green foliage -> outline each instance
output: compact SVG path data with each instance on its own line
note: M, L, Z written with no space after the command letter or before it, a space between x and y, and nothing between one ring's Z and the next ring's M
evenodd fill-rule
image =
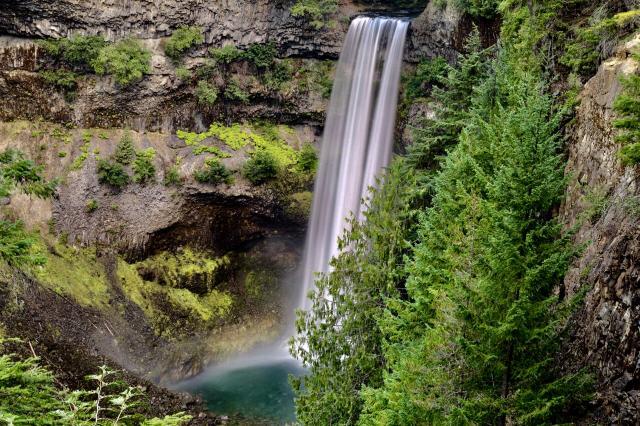
M135 149L133 144L133 140L129 131L125 131L117 145L114 154L114 160L118 163L124 165L130 164L133 159L135 155Z
M204 167L194 173L194 177L198 182L216 185L222 183L230 184L232 181L232 173L216 158L210 158L205 161Z
M317 168L318 158L316 151L312 144L306 143L302 148L299 154L298 162L298 166L302 171L307 172L315 172L316 168Z
M88 157L90 144L89 142L85 142L80 148L80 155L74 159L74 160L71 165L71 169L74 170L79 170L83 167L84 163Z
M180 176L179 169L178 165L173 165L166 171L164 179L164 185L169 186L174 185L178 185L182 183L182 177Z
M134 175L133 180L134 182L144 184L155 179L156 168L153 162L156 154L155 150L152 148L148 148L140 151L136 151L136 157L133 163L132 167Z
M182 81L190 81L192 78L192 72L188 69L184 67L177 67L175 71L176 77L177 77Z
M175 30L167 41L164 48L166 55L175 61L177 60L189 49L204 42L204 37L202 33L202 28L193 26L189 27L185 26L186 27L181 27Z
M120 163L108 161L109 160L100 159L97 166L98 178L100 183L107 184L117 189L122 189L129 183L130 179L123 167Z
M291 15L299 17L305 17L315 29L320 29L326 26L330 16L334 14L338 11L338 0L297 0L291 9Z
M13 222L5 220L0 220L0 259L12 266L33 265L40 265L45 263L46 259L35 246L37 239L25 231L21 221Z
M161 285L189 290L194 293L201 295L209 293L225 276L225 270L230 264L230 260L227 256L215 258L206 253L194 251L186 248L176 253L163 252L136 264L137 271L147 280L156 282Z
M78 67L92 67L100 52L109 43L100 36L92 36L74 35L69 38L40 40L39 45L51 56L62 59L71 65Z
M74 72L62 69L58 69L56 70L43 70L39 72L42 77L47 83L64 90L74 90L77 85L77 76Z
M276 177L278 173L278 166L277 161L273 155L267 151L257 150L245 164L243 170L244 175L252 184L257 185L261 184Z
M144 75L151 72L150 61L151 57L151 53L140 45L140 43L136 40L128 38L113 44L111 44L101 49L97 57L92 63L94 71L100 75L109 74L113 75L118 83L122 85L127 85L133 83L142 79Z
M92 65L97 59L102 49L103 49L107 46L107 42L100 36L87 36L77 35L70 38L59 40L63 58L70 63L76 65Z
M378 386L382 385L384 362L382 336L377 320L385 309L384 300L396 294L404 276L402 255L407 249L407 217L406 190L413 182L412 175L406 173L398 163L391 166L384 185L368 203L365 223L350 220L350 229L340 240L341 255L332 260L333 273L319 278L311 297L313 306L309 312L299 312L297 321L298 337L291 342L292 353L308 367L310 373L301 379L291 381L296 392L297 419L303 424L314 425L338 424L343 425L356 425L363 402L359 391L366 384Z
M218 48L209 49L209 53L216 62L217 63L229 64L239 60L243 58L243 52L235 47L234 45L228 45Z
M619 118L614 121L614 127L621 130L615 139L623 145L619 153L620 157L624 165L634 165L640 163L640 76L635 75L631 75L622 79L623 91L615 100L613 107Z
M85 209L87 212L88 213L92 213L96 211L99 207L98 201L94 199L92 199L88 201L85 207Z
M447 149L457 143L460 132L467 123L472 100L470 95L472 90L489 75L491 52L482 49L479 33L476 28L466 41L465 49L468 53L464 56L459 58L458 65L454 67L434 61L428 64L423 63L409 86L419 90L414 94L420 94L427 85L431 85L431 96L434 100L435 119L427 119L414 131L416 142L413 146L409 148L408 159L409 164L417 169L435 170L440 159ZM427 177L432 173L427 172Z
M271 70L270 70L265 73L263 77L265 86L272 90L277 90L281 89L284 84L292 80L293 72L293 66L289 60L282 60L274 62Z
M8 425L67 425L81 426L98 425L137 424L161 426L179 426L189 421L191 417L181 412L164 418L147 419L138 412L145 394L142 388L129 386L118 378L117 372L105 366L100 367L98 373L87 377L87 381L96 386L91 391L60 389L55 384L55 377L50 371L42 367L38 358L29 358L22 360L12 355L0 355L0 423Z
M470 54L433 90L440 99L451 99L426 126L409 159L392 167L382 188L374 194L364 223L353 223L340 241L341 254L332 261L332 273L317 280L310 311L299 314L292 352L308 366L311 374L294 381L298 419L305 424L405 425L410 424L555 424L570 421L590 398L590 377L582 372L564 373L554 366L560 335L571 302L563 303L552 290L561 282L575 252L551 214L561 199L566 185L558 135L559 118L541 80L531 69L522 70L519 56L505 50L491 63L480 49L470 49ZM435 147L442 159L426 161L426 152L433 154Z
M407 82L405 86L405 97L409 100L413 100L428 95L433 86L445 80L450 68L447 63L443 58L438 57L434 59L426 60L421 61L418 65L415 72Z
M249 46L249 48L242 54L242 58L253 64L258 68L267 68L273 65L277 54L277 51L275 45L270 43L261 44L257 43Z
M499 0L454 0L456 7L474 17L493 18L498 14L498 10Z
M40 198L49 198L54 194L57 184L57 180L47 181L43 175L44 167L36 165L33 161L26 159L23 153L17 149L8 148L0 154L0 197L8 197L15 188L26 194L30 195L34 195Z
M250 95L245 90L241 88L236 78L232 78L232 79L228 81L225 90L224 95L226 99L231 100L235 100L245 104L249 103Z
M207 106L213 106L217 99L218 95L218 91L217 87L203 80L199 80L195 92L196 97L199 104Z

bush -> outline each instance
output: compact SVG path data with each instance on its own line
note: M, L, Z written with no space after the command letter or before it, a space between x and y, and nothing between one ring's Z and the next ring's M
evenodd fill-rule
M129 176L126 172L121 164L117 163L113 163L102 158L98 163L98 178L100 183L107 184L117 189L121 189L129 183Z
M135 155L135 151L131 135L127 130L123 135L116 147L114 158L117 163L124 165L130 164L133 159Z
M77 76L74 72L62 69L56 70L43 70L39 73L42 78L49 84L62 89L69 90L73 90L76 88L77 84L76 80Z
M249 102L250 96L247 92L240 87L238 81L235 79L231 79L227 84L224 94L225 98L229 100L236 100L246 104Z
M241 55L244 59L252 63L259 68L267 68L271 66L274 62L277 52L275 46L271 43L264 44L253 44Z
M200 67L196 69L196 76L201 79L207 80L213 78L219 71L214 60L206 59L204 63Z
M92 199L88 201L85 207L87 213L91 213L97 210L99 206L99 205L97 201L98 200Z
M23 152L10 148L0 153L0 197L8 197L17 186L24 193L30 195L34 195L41 198L49 198L54 194L57 181L46 181L43 175L44 167L36 165L33 161L26 159Z
M166 55L174 60L178 60L182 54L192 47L204 42L204 37L202 33L202 28L198 27L181 27L174 31L167 42L164 49Z
M66 39L62 39L60 42L62 53L62 57L68 62L75 65L87 65L91 66L98 57L101 50L107 46L107 42L100 36L87 36L77 35Z
M209 106L213 106L217 99L218 93L218 89L214 86L205 81L200 80L198 83L195 92L196 97L199 104Z
M194 178L201 183L208 183L216 185L224 182L228 184L232 182L232 173L216 158L210 158L205 161L205 166L201 170L194 172Z
M620 130L616 138L617 142L624 144L619 153L619 155L624 165L634 165L640 163L640 76L632 75L621 80L623 88L622 92L615 100L613 107L619 118L613 122L614 127Z
M9 425L74 425L78 426L103 425L179 426L188 422L191 416L179 413L160 418L147 419L140 412L144 410L143 400L146 396L142 387L132 387L118 378L119 373L102 365L97 373L86 377L95 387L91 390L77 390L71 391L56 388L54 375L40 364L40 358L29 358L23 361L12 355L0 355L0 362L0 402L0 422Z
M173 185L179 185L181 182L181 177L179 173L178 167L176 165L172 165L167 171L164 178L164 185L168 186Z
M278 173L278 169L277 162L274 156L265 151L258 150L253 155L245 164L243 172L245 177L254 185L258 185L263 183L276 177Z
M151 71L150 65L151 53L140 45L139 42L133 39L125 39L117 43L104 47L100 52L93 64L94 71L99 75L110 74L114 75L117 82L122 85L126 85L142 79L144 75Z
M133 178L134 182L143 184L154 179L156 171L153 161L156 153L153 148L148 148L144 150L136 152L136 158L132 166L134 174Z
M178 67L180 68L176 68L175 73L178 78L183 81L187 81L191 80L192 76L192 75L191 71L186 68L182 67Z
M338 10L338 0L296 0L296 2L291 9L291 15L298 17L303 17L307 18L313 27L317 29L321 29L327 24L328 16L334 13Z
M317 166L318 158L315 148L310 143L306 143L303 147L299 153L298 166L302 171L309 172L314 172Z
M243 56L243 52L232 45L227 45L220 48L209 49L210 56L218 63L230 64L231 63L240 60Z
M13 222L5 220L0 220L0 259L13 266L28 265L39 265L44 264L46 259L44 256L33 249L36 239L25 231L21 221Z

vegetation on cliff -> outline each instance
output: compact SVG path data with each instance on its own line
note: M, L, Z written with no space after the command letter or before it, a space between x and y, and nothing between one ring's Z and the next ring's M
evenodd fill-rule
M477 34L469 40L465 57L454 68L436 60L424 62L409 85L408 100L426 97L436 111L435 118L424 120L406 157L397 159L385 176L381 189L373 194L364 223L353 222L340 242L344 252L332 261L332 272L318 279L311 311L299 313L297 325L299 336L292 341L292 352L310 368L310 374L294 381L298 419L305 424L403 425L408 424L554 424L567 422L580 415L592 397L590 374L584 371L570 372L559 369L555 361L568 314L576 302L554 292L577 251L553 216L566 187L560 135L566 112L550 95L548 48L557 55L552 40L564 34L556 2L551 1L533 6L521 2L473 2L466 3L473 13L487 17L499 12L502 20L502 42L494 50L481 50Z

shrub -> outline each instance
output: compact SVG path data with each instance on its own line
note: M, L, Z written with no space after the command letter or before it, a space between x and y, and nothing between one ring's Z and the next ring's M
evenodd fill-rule
M181 412L161 418L148 419L139 412L143 411L144 388L132 387L118 378L118 373L102 365L97 373L86 377L95 387L91 390L77 390L71 391L56 388L54 375L40 364L40 358L29 358L21 361L15 355L0 355L0 387L3 391L0 395L0 422L9 425L75 425L79 426L98 425L107 425L178 426L187 423L192 417Z
M75 65L91 65L98 57L102 49L107 46L107 42L100 36L87 36L77 35L70 38L61 40L62 55L65 60Z
M201 79L205 80L210 79L216 75L219 71L215 62L211 60L207 59L200 67L196 69L196 76Z
M328 16L334 13L338 10L338 0L296 0L296 2L291 9L291 15L298 17L303 17L307 18L313 27L317 29L321 29L327 24Z
M210 158L205 161L204 167L194 173L194 177L198 182L203 183L218 184L223 182L228 184L232 182L232 173L216 158Z
M613 122L615 128L621 129L615 140L623 144L619 154L624 165L634 165L640 163L640 76L633 75L622 79L623 91L616 99L613 106L619 118Z
M193 26L191 27L181 27L174 31L167 42L164 49L166 55L174 60L178 60L182 54L192 47L204 42L204 37L202 33L202 28Z
M183 81L187 81L191 80L192 76L192 75L191 71L184 67L178 67L180 68L176 68L175 73L176 77Z
M289 60L282 60L284 61L275 62L272 70L268 72L264 75L264 80L265 84L269 89L276 90L281 88L283 84L291 80L293 72L293 67Z
M198 82L195 93L197 100L201 105L212 106L214 105L217 99L218 93L218 89L214 86L205 81L202 80Z
M164 185L168 186L173 185L179 185L181 182L181 177L179 173L178 166L174 165L167 170L167 171L164 178Z
M406 84L405 95L405 99L412 100L429 94L431 88L447 75L448 69L448 63L442 58L439 57L434 59L424 60L419 63L417 67L414 75L410 77Z
M298 166L302 171L309 172L314 172L317 166L318 158L315 148L310 143L306 143L303 147L299 153Z
M260 44L256 43L251 45L242 55L244 59L252 63L259 68L267 68L271 66L274 62L277 52L275 47L272 43Z
M155 178L156 170L153 161L156 153L153 148L148 148L144 150L136 152L136 157L132 166L134 174L133 178L134 182L143 184Z
M44 168L25 158L24 154L20 151L10 148L0 153L0 197L8 197L17 186L23 193L36 196L42 198L46 198L50 197L54 194L57 181L46 181L43 175Z
M13 222L5 220L0 220L0 259L13 266L26 265L40 265L45 263L45 257L40 253L34 250L36 239L25 231L21 221Z
M230 64L231 63L240 60L243 56L243 52L232 45L228 45L218 48L210 49L209 52L210 56L218 63Z
M135 151L131 135L127 130L123 135L116 147L114 158L117 163L124 165L130 164L133 159L135 155Z
M257 150L253 155L245 164L243 172L245 177L254 185L258 185L263 183L276 177L278 173L278 168L276 158L268 152L260 150Z
M117 43L107 46L100 50L99 55L93 63L94 70L98 75L113 74L117 82L122 85L126 85L142 79L144 75L151 71L150 65L151 53L140 45L139 42L133 39L125 39Z
M68 90L73 90L76 88L77 84L76 80L77 76L74 72L62 69L56 70L43 70L39 73L42 78L49 84L61 89Z
M99 205L97 201L98 200L92 199L88 201L85 207L87 213L91 213L97 210L99 206Z
M236 79L231 79L227 84L224 94L225 98L229 100L236 100L246 104L249 102L250 96L246 91L242 89Z
M107 184L117 189L121 189L129 183L129 176L126 172L121 164L117 163L113 163L102 158L98 163L98 169L97 167L99 181L100 183Z

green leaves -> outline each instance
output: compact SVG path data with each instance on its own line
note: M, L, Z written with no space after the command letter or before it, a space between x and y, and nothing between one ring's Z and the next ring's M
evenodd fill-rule
M618 153L624 165L634 165L640 163L640 76L635 75L631 75L621 79L623 87L623 91L616 99L613 106L614 110L620 117L613 123L615 128L620 129L619 133L616 137L616 141L624 145Z
M130 386L118 379L118 372L102 365L97 373L85 378L94 384L95 388L89 391L60 389L55 386L53 374L41 366L38 358L31 358L20 360L11 355L1 355L0 360L0 425L24 425L37 426L54 425L87 426L93 425L106 426L129 425L138 424L152 426L179 426L189 421L191 416L179 413L162 418L147 419L139 413L145 394L142 388Z
M202 33L202 28L198 27L192 27L184 26L175 30L167 41L164 48L166 55L176 61L190 48L204 42L204 37Z
M95 60L91 63L95 72L100 75L108 74L113 75L118 83L122 85L127 85L142 79L144 75L151 72L150 61L151 57L151 53L140 45L139 41L128 38L102 48Z

